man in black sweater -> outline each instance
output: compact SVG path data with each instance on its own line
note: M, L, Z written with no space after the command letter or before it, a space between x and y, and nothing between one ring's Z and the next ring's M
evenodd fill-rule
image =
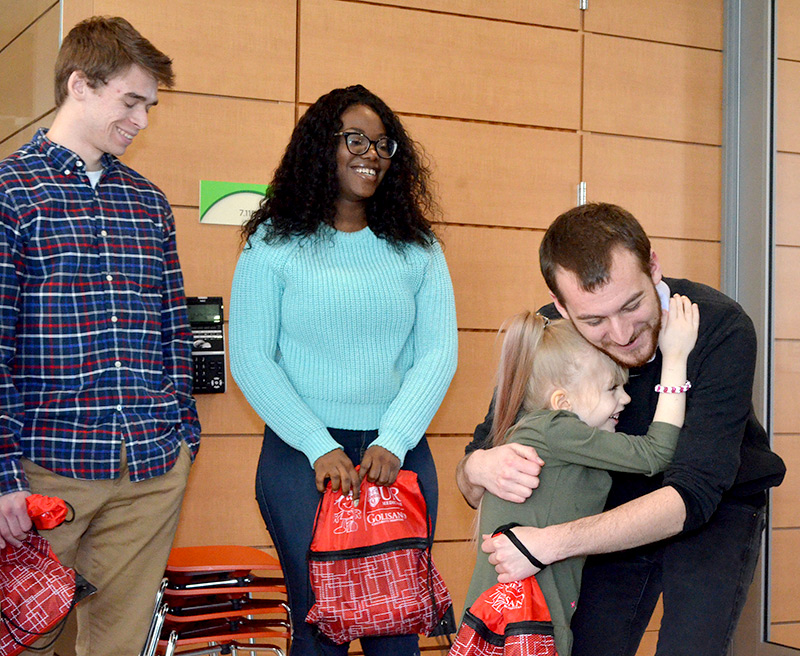
M686 295L700 307L700 325L697 343L689 359L686 419L672 464L662 476L650 477L612 473L613 485L603 514L542 529L522 526L514 531L535 557L546 564L577 555L603 554L586 560L579 605L571 625L575 636L573 656L634 656L661 591L665 600L657 656L723 656L727 651L756 567L763 529L767 488L781 483L786 467L770 449L768 437L755 417L751 400L757 346L753 324L739 305L713 288L686 280L663 278L659 261L638 221L624 209L608 204L588 204L563 213L549 228L540 247L540 266L554 302L540 312L571 320L586 339L631 371L626 390L633 399L622 414L617 429L630 434L644 434L654 414L661 364L657 343L662 314L672 293ZM542 462L532 448L511 444L490 448L491 407L457 469L457 482L466 500L475 507L485 490L510 501L522 501L534 491ZM484 540L483 546L502 581L521 579L537 571L503 535Z

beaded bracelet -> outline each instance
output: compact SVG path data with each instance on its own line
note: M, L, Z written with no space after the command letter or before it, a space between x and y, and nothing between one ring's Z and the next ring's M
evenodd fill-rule
M692 387L691 382L687 380L682 386L663 386L658 383L655 387L655 392L660 393L677 394L686 392Z

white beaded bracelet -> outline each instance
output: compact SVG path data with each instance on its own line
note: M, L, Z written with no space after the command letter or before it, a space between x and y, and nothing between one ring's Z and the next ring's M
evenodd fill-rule
M658 383L655 387L655 392L660 393L677 394L686 392L692 387L691 382L687 380L682 386L663 386Z

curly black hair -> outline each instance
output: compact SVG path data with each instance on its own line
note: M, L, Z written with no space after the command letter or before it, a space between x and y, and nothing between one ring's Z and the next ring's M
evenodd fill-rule
M355 105L364 105L374 110L383 123L387 136L398 142L398 148L384 177L376 192L366 203L367 224L376 235L398 248L414 243L429 247L436 239L432 225L441 213L431 191L430 169L424 160L419 147L408 135L398 117L381 99L360 84L333 90L319 98L299 120L268 190L258 209L242 228L243 241L247 241L262 223L266 223L265 241L272 242L312 235L317 232L321 224L334 225L339 187L337 176L336 154L339 143L334 134L343 128L341 117L346 110Z

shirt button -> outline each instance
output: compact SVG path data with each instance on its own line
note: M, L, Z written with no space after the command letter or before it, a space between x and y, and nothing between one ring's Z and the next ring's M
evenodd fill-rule
M71 170L67 169L64 172L65 175L69 175L71 174Z
M117 405L116 408L116 410L120 412L122 411L122 407L121 405Z
M108 234L106 230L101 230L100 235L104 237L106 237Z
M113 280L113 276L109 274L110 275L106 275L106 279L107 281L111 281Z
M112 316L111 319L112 322L116 323L118 321L118 317L116 316Z
M122 363L119 361L115 361L114 365L116 368L120 368L122 367Z

